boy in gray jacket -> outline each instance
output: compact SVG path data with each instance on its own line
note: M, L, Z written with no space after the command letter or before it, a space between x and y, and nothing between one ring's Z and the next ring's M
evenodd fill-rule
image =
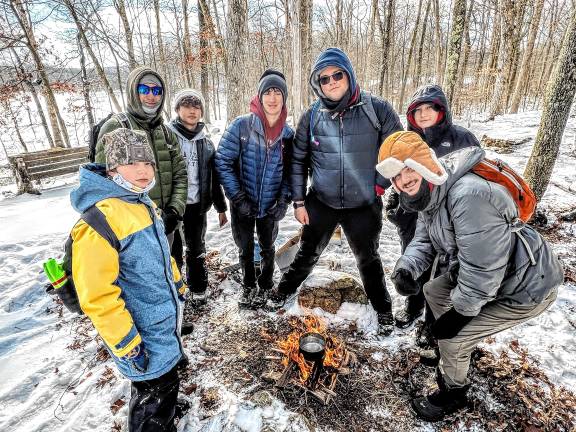
M467 377L471 354L477 344L485 338L526 321L544 312L555 300L558 286L563 282L563 270L560 262L544 239L534 229L518 220L518 207L505 186L487 180L469 171L484 158L484 151L476 147L466 148L450 154L439 160L419 135L413 132L398 132L385 139L380 150L377 169L384 177L392 179L393 186L399 193L401 206L408 211L420 212L414 238L398 261L391 277L398 292L403 295L415 294L419 288L416 280L433 262L435 255L439 257L438 263L446 267L440 276L426 283L422 289L436 320L432 325L433 336L438 340L439 356L437 375L438 390L430 395L413 399L411 404L417 415L426 421L436 421L466 405L466 395L469 385Z
M223 192L218 180L214 166L215 147L207 135L205 125L202 121L205 103L201 93L191 89L185 89L176 94L173 103L174 110L178 116L168 125L176 135L180 146L181 153L186 165L188 180L188 191L185 212L183 218L184 234L186 246L186 282L190 288L195 306L206 303L206 292L208 284L208 276L205 264L205 256L206 252L205 239L207 220L206 214L213 204L218 213L220 226L226 225L227 221L226 212L227 208ZM176 235L172 251L177 263L181 268L182 262L181 236Z

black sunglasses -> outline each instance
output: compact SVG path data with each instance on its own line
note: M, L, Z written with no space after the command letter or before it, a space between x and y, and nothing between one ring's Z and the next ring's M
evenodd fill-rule
M319 83L322 85L327 85L330 81L332 77L334 79L334 81L338 81L342 80L344 76L344 72L342 71L338 71L328 76L321 76L319 79Z

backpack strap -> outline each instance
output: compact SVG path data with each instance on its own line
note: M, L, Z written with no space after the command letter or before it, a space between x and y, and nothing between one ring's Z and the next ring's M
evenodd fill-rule
M376 130L380 131L381 127L380 121L376 114L373 103L372 96L370 92L362 92L362 102L365 102L360 106Z
M116 235L113 231L101 210L94 205L86 210L82 213L81 218L83 220L108 242L116 251L120 251L120 243Z
M132 129L130 121L126 113L125 112L121 112L114 115L115 118L124 128L128 129Z

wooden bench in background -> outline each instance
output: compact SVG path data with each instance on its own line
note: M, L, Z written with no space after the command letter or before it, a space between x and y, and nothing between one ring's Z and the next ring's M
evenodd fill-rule
M26 193L40 194L39 190L33 187L32 182L67 174L73 173L78 171L80 165L87 163L88 147L83 145L83 147L65 148L58 148L40 151L25 153L13 156L9 156L9 161L13 171L18 188L18 194Z

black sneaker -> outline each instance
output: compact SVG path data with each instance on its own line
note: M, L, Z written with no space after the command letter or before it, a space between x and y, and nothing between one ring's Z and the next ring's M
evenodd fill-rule
M408 327L422 315L424 308L417 311L412 311L408 309L403 309L396 314L394 318L396 327L403 329Z
M275 311L279 309L283 306L290 295L289 293L285 293L277 289L279 288L274 288L268 292L268 296L267 309L271 311Z
M445 417L467 406L468 404L467 393L469 385L461 387L448 388L441 378L437 378L439 388L430 395L416 398L411 400L411 405L417 417L425 421L434 422L442 420Z
M261 308L266 304L268 291L259 287L255 290L255 292L252 298L251 307L252 309L256 309Z
M182 398L178 398L175 406L174 415L174 419L175 423L178 423L189 411L191 407L190 403L186 400Z
M423 323L417 328L416 335L416 345L421 348L433 348L437 346L437 342L432 333L431 329L431 325L425 322L421 322Z
M206 305L207 301L207 293L208 292L205 291L201 292L193 292L192 295L192 305L195 307L200 307Z
M393 332L394 324L394 320L393 315L391 311L377 313L378 323L378 334L384 336L388 336Z
M181 328L181 336L185 336L190 334L193 332L194 326L192 322L183 321Z
M238 304L240 308L249 308L251 304L253 296L255 292L255 287L245 286L243 288L242 295L240 299Z

